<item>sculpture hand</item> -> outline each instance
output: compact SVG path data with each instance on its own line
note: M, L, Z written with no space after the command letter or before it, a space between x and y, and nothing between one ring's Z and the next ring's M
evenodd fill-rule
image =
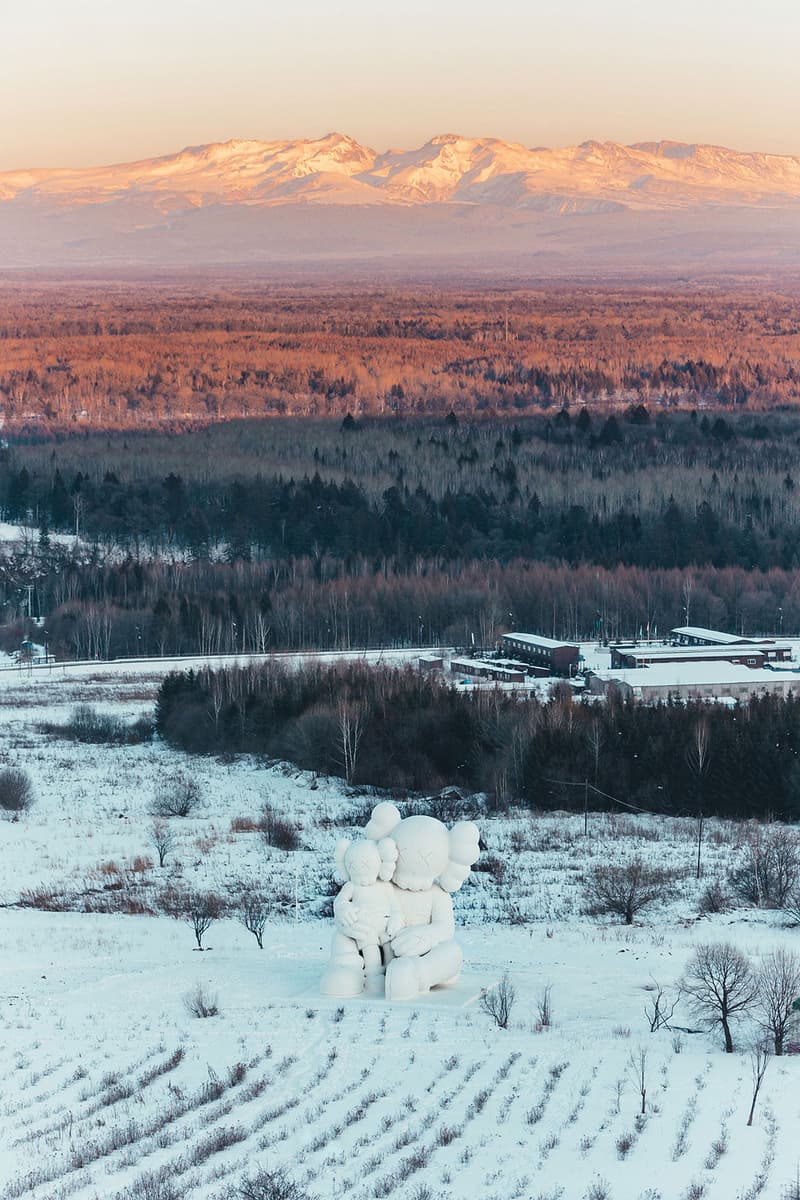
M401 930L391 940L392 951L397 956L421 955L428 952L432 946L430 930L428 926L417 926Z

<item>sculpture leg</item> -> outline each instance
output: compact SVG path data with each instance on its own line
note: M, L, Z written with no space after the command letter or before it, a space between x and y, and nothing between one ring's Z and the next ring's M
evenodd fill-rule
M380 947L377 943L362 946L361 950L363 955L365 968L365 991L374 994L380 994L384 992L383 966Z
M454 940L440 944L422 956L404 956L393 960L387 967L385 986L386 998L392 1000L401 1000L410 999L436 985L452 981L458 976L463 959L462 952Z
M330 962L320 981L320 991L322 995L344 999L360 995L364 986L364 961L354 940L337 931L333 936Z

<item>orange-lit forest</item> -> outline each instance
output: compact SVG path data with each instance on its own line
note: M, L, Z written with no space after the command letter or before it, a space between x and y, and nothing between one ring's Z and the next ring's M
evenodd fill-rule
M50 646L64 656L335 648L423 643L491 646L500 632L516 626L568 637L626 637L691 620L748 633L800 629L800 301L792 295L690 289L390 290L166 284L8 285L0 293L0 375L5 443L0 449L0 507L4 520L29 527L28 538L0 556L0 593L10 645L18 644L29 611L45 619Z
M562 287L462 289L418 286L414 291L309 285L158 283L6 283L0 292L0 405L7 428L144 427L161 424L177 427L230 418L294 415L495 413L520 414L565 404L673 406L707 404L762 409L800 401L800 296L742 290Z

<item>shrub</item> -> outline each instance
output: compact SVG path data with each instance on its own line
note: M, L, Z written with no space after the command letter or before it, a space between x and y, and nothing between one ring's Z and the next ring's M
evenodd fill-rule
M705 889L701 895L698 908L700 915L709 915L727 912L731 906L731 901L720 880L715 878Z
M237 1200L312 1200L311 1196L282 1169L270 1169L262 1168L252 1175L243 1177L235 1194Z
M153 720L146 715L127 725L117 717L99 713L92 705L80 704L73 709L69 720L63 726L47 722L41 725L42 732L89 744L136 744L152 740L154 729Z
M496 986L483 992L480 998L481 1009L495 1021L496 1026L502 1029L507 1029L511 1013L515 1000L515 990L507 972Z
M623 866L602 865L595 868L585 884L585 895L590 911L596 914L612 914L621 916L626 924L632 924L635 916L646 907L666 898L672 889L675 873L646 865L641 859L637 858Z
M610 1186L606 1180L602 1179L596 1179L589 1187L585 1195L584 1200L610 1200L611 1195Z
M219 1014L218 996L207 992L202 984L198 982L184 997L184 1006L189 1014L197 1018L209 1018Z
M262 811L261 824L262 835L267 846L286 851L294 851L300 849L300 840L297 827L285 818L277 814L270 803L265 803Z
M117 1193L114 1200L181 1200L182 1193L179 1187L175 1182L171 1170L167 1167L162 1167L156 1172L150 1172L141 1176L132 1184L121 1192Z
M154 799L150 811L153 817L188 817L200 804L202 799L199 786L195 780L182 777L167 785L164 791Z
M0 770L0 809L13 815L14 820L18 818L20 813L28 811L34 802L33 788L29 776L24 770L14 767L7 767Z
M118 718L108 715L100 714L92 705L82 704L75 707L67 724L63 726L62 731L64 735L86 743L98 743L118 741L121 739L121 723Z
M800 837L793 831L782 825L755 826L750 829L745 845L743 861L729 873L729 881L734 894L740 899L760 907L784 907L800 883Z

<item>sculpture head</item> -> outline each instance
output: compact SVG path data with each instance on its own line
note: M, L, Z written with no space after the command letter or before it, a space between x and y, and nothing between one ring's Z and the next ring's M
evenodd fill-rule
M389 839L397 848L397 859L391 879L396 886L408 891L426 891L436 883L447 892L454 892L462 885L479 854L479 830L473 822L459 822L449 831L443 823L434 818L420 815L401 818L399 811L394 805L386 802L376 805L365 831L367 838L379 842Z
M353 842L343 838L337 845L335 852L335 863L340 876L358 886L368 886L379 880L391 880L397 857L397 846L387 838L378 842L367 840Z

